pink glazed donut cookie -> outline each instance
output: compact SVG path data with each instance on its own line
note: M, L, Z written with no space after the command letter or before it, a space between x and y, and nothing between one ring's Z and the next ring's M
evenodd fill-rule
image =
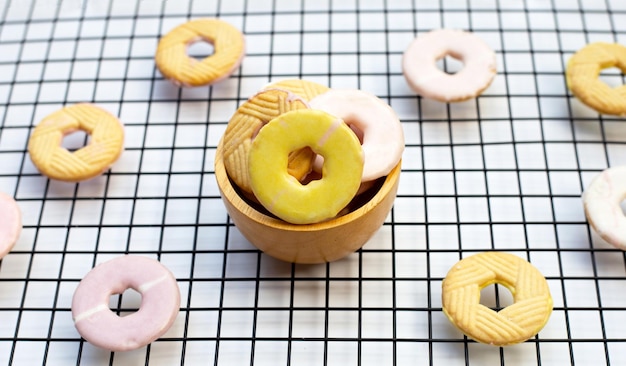
M626 166L617 166L605 170L593 179L589 186L585 190L582 196L585 214L589 223L596 232L606 241L610 244L622 250L626 250L626 217L619 204L626 198Z
M103 263L92 269L80 282L74 294L72 302L72 314L77 330L84 339L96 346L113 351L124 351L136 349L151 343L167 331L174 321L179 311L180 301L180 293L176 280L171 272L158 261L146 257L125 255ZM111 311L108 305L111 294L121 294L130 287L141 294L141 305L137 312L121 317Z
M496 73L496 57L494 51L482 40L474 34L459 30L442 29L431 31L414 39L404 52L402 64L404 76L411 88L420 95L443 102L454 102L466 100L477 96L490 85ZM465 64L462 69L454 74L449 74L441 70L436 66L436 61L448 55L461 61Z
M332 89L311 99L309 103L311 108L321 110L340 118L360 135L364 157L364 162L362 182L369 182L386 175L396 166L401 159L405 144L402 126L397 116L391 107L376 96L360 90ZM315 170L320 171L324 159L317 157Z
M16 243L22 229L21 212L18 205L12 197L4 193L0 192L0 258L4 257L13 247Z

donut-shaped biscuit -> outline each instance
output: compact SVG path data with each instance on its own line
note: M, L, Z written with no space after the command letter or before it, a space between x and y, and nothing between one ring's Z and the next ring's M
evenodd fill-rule
M252 141L265 124L284 113L293 110L308 108L307 103L298 96L287 91L275 89L269 89L258 93L240 106L230 120L223 136L223 155L225 167L229 176L237 186L246 192L252 192L248 172L248 157ZM288 172L300 181L311 171L315 155L309 148L292 151L289 155Z
M308 109L301 109L288 112L272 120L264 127L253 141L249 156L249 169L250 181L254 195L267 210L283 220L293 224L308 224L320 222L336 216L352 199L360 186L363 167L363 155L359 139L342 120L323 111ZM312 181L304 186L286 171L289 152L304 148L308 147L325 158L321 179Z
M29 140L28 149L32 161L39 171L50 178L70 182L77 182L92 178L104 172L120 155L123 149L124 132L122 123L114 116L103 109L87 103L82 103L64 108L45 117L34 130ZM63 136L81 129L90 135L90 142L85 146L73 152L69 151L61 146Z
M443 29L431 31L414 39L404 53L402 64L404 76L411 88L420 95L443 102L454 102L466 100L477 96L490 85L496 73L496 59L494 51L482 40L472 33L459 30ZM454 74L449 74L441 70L436 66L436 61L448 55L459 60L464 64L462 69Z
M218 19L207 18L189 21L176 27L161 38L158 45L155 58L156 65L164 77L179 85L186 86L201 86L215 83L229 76L239 67L245 52L245 41L243 35L238 29L226 22ZM187 52L188 45L198 41L205 41L211 43L214 48L214 53L201 60L189 56Z
M72 316L78 331L82 337L93 345L113 351L124 351L136 349L146 345L157 339L169 329L179 312L180 294L176 280L170 271L158 261L146 257L126 255L105 262L92 269L81 281L75 291L72 301ZM141 299L140 308L134 313L121 317L111 311L109 307L110 295L119 294L130 288L140 293Z
M605 170L593 179L590 184L584 191L582 196L585 214L590 225L606 242L622 250L626 250L626 218L620 204L626 197L626 166L617 166Z
M606 68L617 67L626 74L626 47L620 44L597 42L588 45L576 52L569 60L567 64L566 78L568 87L576 97L588 106L601 113L622 116L626 116L626 84L613 88L599 79L600 71Z
M311 108L322 110L343 119L349 126L354 127L362 133L362 146L364 157L364 163L362 181L368 182L387 175L397 164L401 159L405 144L402 126L396 114L390 106L375 96L360 90L332 89L327 92L319 95L310 101ZM316 168L324 162L321 158L316 163Z
M328 87L318 83L306 80L298 79L286 79L271 83L267 85L263 88L264 90L271 89L278 89L288 91L293 93L303 98L304 100L309 101L315 97L330 90Z
M552 311L553 304L547 282L541 273L528 262L514 255L500 252L484 252L465 258L453 266L443 281L442 303L444 313L454 325L469 337L479 342L497 346L504 346L522 342L537 334L545 325ZM481 289L495 283L505 286L513 295L514 303L497 312L481 304L480 299Z
M0 191L0 258L4 257L8 253L9 253L16 243L22 230L21 212L18 205L12 197Z

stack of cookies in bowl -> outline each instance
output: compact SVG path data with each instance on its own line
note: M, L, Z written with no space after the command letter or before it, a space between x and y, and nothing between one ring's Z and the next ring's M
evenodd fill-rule
M322 263L340 259L362 247L383 224L393 204L398 186L404 139L401 123L391 107L375 96L360 90L331 89L310 81L295 79L279 81L266 86L240 106L231 118L217 149L215 160L215 174L222 197L228 212L241 233L255 246L275 258L294 263Z

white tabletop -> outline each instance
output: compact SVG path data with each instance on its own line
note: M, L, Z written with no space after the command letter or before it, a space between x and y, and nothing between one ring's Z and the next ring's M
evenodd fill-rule
M23 212L24 229L15 249L0 262L0 364L27 365L349 365L584 365L625 364L626 270L624 254L605 243L587 225L580 196L593 177L607 167L626 163L626 120L597 114L567 92L563 70L570 55L591 41L626 42L626 3L622 0L462 0L420 1L383 0L323 1L181 0L4 0L0 2L0 190L14 196ZM406 141L398 197L386 223L360 251L328 265L293 265L275 260L255 249L229 220L214 179L213 163L216 146L234 109L266 83L286 78L303 78L334 87L364 89L389 103L402 120ZM551 319L537 337L522 344L501 349L469 341L448 322L441 309L441 280L461 257L493 249L514 253L530 261L546 276L555 302ZM126 253L156 257L175 274L182 294L181 310L172 328L158 341L132 352L110 354L82 340L73 325L70 309L72 294L79 281L95 264ZM108 173L78 185L53 181L39 175L25 150L31 129L52 110L78 102L93 102L120 117L126 128L125 152ZM449 105L417 97L401 74L401 55L414 36L441 27L471 30L497 52L498 72L491 86L479 98ZM188 19L219 16L246 34L247 54L240 69L230 78L211 87L180 89L162 78L152 61L159 37ZM140 305L138 294L126 291L120 305L127 313ZM618 72L608 70L603 79L615 86L625 81ZM69 136L64 146L80 147L86 135ZM494 291L484 291L485 304L495 305ZM119 297L115 295L110 305L117 310Z

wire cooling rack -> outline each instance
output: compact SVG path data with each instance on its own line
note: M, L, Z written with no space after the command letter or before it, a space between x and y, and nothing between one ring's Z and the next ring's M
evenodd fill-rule
M23 211L24 230L14 250L0 262L0 364L19 365L455 365L617 365L626 364L626 266L623 252L606 245L586 224L580 197L583 188L604 168L626 163L626 121L597 114L572 97L565 86L564 67L571 54L591 41L626 42L626 3L622 0L454 0L446 1L354 0L253 1L249 0L2 0L0 6L0 190L14 196ZM324 265L292 265L267 257L249 244L228 218L212 172L215 148L235 108L267 82L285 78L303 78L334 87L359 88L375 94L390 104L402 119L406 140L400 187L393 211L377 234L359 251L342 260ZM526 258L546 276L555 302L553 315L538 336L522 344L502 349L469 341L447 321L441 310L441 282L450 267L463 256L494 249L511 252ZM70 303L75 286L94 265L126 253L158 258L177 278L182 297L181 310L172 328L159 340L134 352L109 353L82 341L71 322ZM118 162L104 175L78 185L51 181L38 174L25 150L31 129L49 112L77 102L93 102L119 116L126 126L126 149ZM416 34L440 27L468 29L483 39L497 52L498 73L492 85L478 98L450 105L419 98L409 89L401 73L401 54ZM186 20L205 16L223 18L246 33L248 55L234 76L212 87L180 89L165 81L154 67L153 57L159 36ZM110 307L125 314L139 308L138 294L128 291L111 299ZM494 286L483 291L483 303L497 308L511 302L506 290ZM76 149L87 140L79 132L65 139L64 146ZM614 86L624 82L621 72L609 70L601 77ZM447 58L441 66L452 72L460 65ZM201 54L211 51L205 47L189 51Z

